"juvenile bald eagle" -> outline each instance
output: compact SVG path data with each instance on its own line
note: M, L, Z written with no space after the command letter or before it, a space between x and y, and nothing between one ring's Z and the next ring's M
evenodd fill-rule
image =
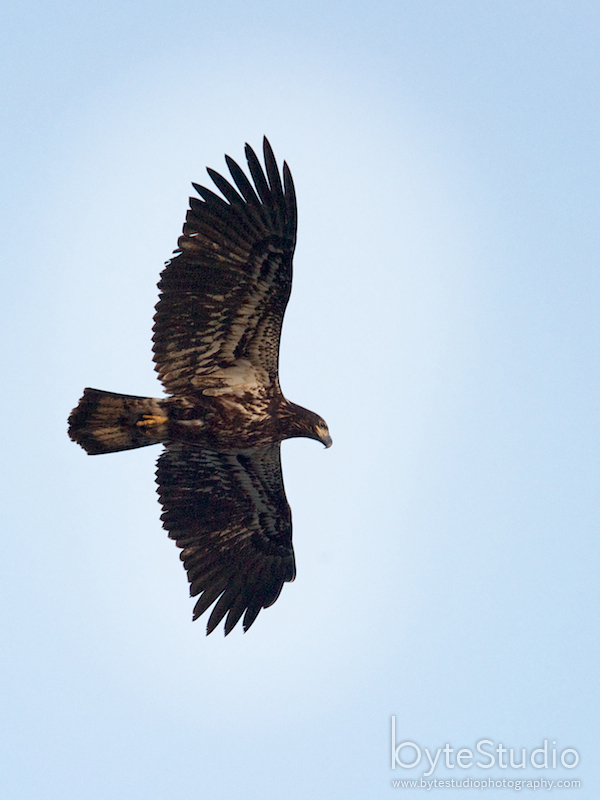
M279 343L283 317L290 293L297 222L296 200L290 169L283 164L283 184L271 147L264 138L265 173L254 151L246 144L246 156L253 185L235 161L225 156L235 187L211 168L208 173L225 200L205 187L192 184L202 199L192 198L177 249L161 274L153 337L156 368L168 398L158 399L117 394L88 388L69 418L69 436L91 454L109 453L163 442L165 449L158 461L157 480L164 527L180 549L193 597L199 595L192 618L196 619L216 601L206 628L210 634L227 614L223 629L227 635L244 615L243 630L248 630L261 610L275 603L284 584L295 577L291 514L284 491L280 455L281 440L294 437L310 437L329 447L332 439L322 417L284 399L278 380Z

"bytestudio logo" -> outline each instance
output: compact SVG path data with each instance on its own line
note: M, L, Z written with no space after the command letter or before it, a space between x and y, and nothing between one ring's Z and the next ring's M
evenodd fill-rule
M544 739L542 745L531 748L522 748L506 747L489 739L482 739L476 742L473 749L468 747L455 748L448 743L441 747L435 748L422 747L414 741L408 740L398 742L396 732L396 716L391 717L391 769L401 768L407 770L420 767L426 769L421 776L425 778L433 775L438 766L448 769L460 769L465 770L475 768L486 770L494 767L504 770L509 769L514 770L532 768L539 770L558 769L562 767L566 769L573 769L579 764L580 758L578 752L572 747L561 748L556 746L557 741Z

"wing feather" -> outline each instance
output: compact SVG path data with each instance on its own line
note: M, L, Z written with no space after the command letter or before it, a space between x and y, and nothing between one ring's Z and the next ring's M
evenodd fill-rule
M283 189L280 174L276 162L273 151L266 137L263 142L263 147L265 162L271 193L277 199L277 204L274 206L277 211L279 211L284 201Z
M207 625L208 634L226 617L225 634L229 633L244 614L244 630L248 629L260 611L275 602L285 582L294 580L295 568L291 529L291 513L285 496L281 468L279 444L245 453L220 453L181 443L170 443L158 462L157 477L164 527L182 550L181 557L188 575L191 596L200 595L194 609L194 620L216 602Z
M252 149L246 144L246 154L253 185L236 162L227 156L226 160L235 186L216 171L209 169L208 173L223 197L203 186L193 184L202 199L191 198L178 250L163 271L159 285L161 293L156 309L154 332L154 358L160 379L169 393L180 395L220 385L231 386L231 377L224 379L226 370L242 363L250 365L255 385L267 391L278 391L278 357L282 322L291 289L292 262L296 233L296 202L292 179L287 164L283 168L283 184L271 146L264 139L265 171ZM243 374L248 381L248 369Z
M219 173L211 168L207 168L207 172L217 187L232 206L243 206L245 202L243 197L236 190L231 183L227 180Z
M268 185L261 165L253 149L247 143L245 146L245 152L249 169L259 195L261 202L266 206L270 206L270 190Z
M227 155L225 157L226 162L235 183L246 201L253 206L260 206L260 201L254 189L244 173L236 162Z

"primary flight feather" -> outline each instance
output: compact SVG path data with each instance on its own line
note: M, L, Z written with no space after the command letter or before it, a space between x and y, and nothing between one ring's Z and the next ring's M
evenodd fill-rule
M262 609L274 604L285 582L295 578L291 515L284 491L280 455L281 440L302 435L332 445L326 422L316 414L284 399L277 374L282 320L290 294L297 221L296 200L291 173L284 161L282 179L267 138L263 142L265 170L251 147L245 149L251 180L229 156L225 158L235 186L214 170L207 171L223 198L203 186L192 184L202 199L192 198L177 249L161 275L153 335L155 365L168 397L159 399L123 395L88 388L69 418L69 436L91 454L109 453L163 442L165 449L158 462L157 480L164 527L180 548L192 596L200 595L194 609L194 620L214 604L206 629L209 634L225 617L225 635L242 619L246 631Z

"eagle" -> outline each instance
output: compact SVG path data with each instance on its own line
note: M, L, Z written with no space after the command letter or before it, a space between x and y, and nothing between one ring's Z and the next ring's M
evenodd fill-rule
M285 582L293 581L296 573L292 537L291 513L284 490L280 450L282 440L305 436L330 447L332 442L326 422L319 415L287 400L281 392L278 374L280 340L283 318L290 294L297 225L296 197L290 169L285 161L281 174L267 138L263 138L264 169L250 145L244 147L250 178L230 156L224 156L234 184L209 167L207 172L222 196L203 186L192 184L201 199L191 198L178 248L161 273L153 332L153 360L167 397L151 398L120 394L88 388L69 418L69 436L91 456L163 443L156 474L163 526L179 548L190 585L190 596L198 598L193 611L194 621L214 604L207 623L208 635L224 620L224 634L229 634L243 616L243 631L248 630L261 610L275 603Z

